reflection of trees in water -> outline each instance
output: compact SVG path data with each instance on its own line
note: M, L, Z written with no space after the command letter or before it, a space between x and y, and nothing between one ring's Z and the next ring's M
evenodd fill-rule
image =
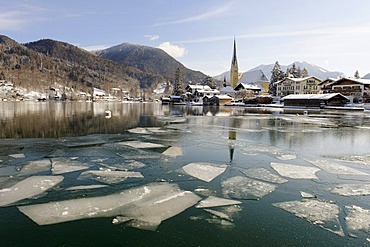
M157 125L152 115L153 109L149 106L145 106L141 104L104 103L100 104L92 103L81 103L77 102L71 103L30 103L9 104L10 107L0 107L0 116L6 116L6 118L2 117L0 121L0 138L56 138L70 136L78 136L90 134L111 134L124 133L127 129L139 126L150 126ZM111 111L111 118L107 119L105 111ZM6 114L2 114L6 110Z

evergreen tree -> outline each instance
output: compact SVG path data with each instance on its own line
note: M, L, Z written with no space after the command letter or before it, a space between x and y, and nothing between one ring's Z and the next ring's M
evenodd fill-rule
M354 78L359 79L360 77L358 70L356 70L354 76Z
M306 68L303 69L301 74L302 78L310 76L308 74L308 70L307 72Z
M282 80L285 76L283 71L282 71L280 66L278 62L279 61L276 61L274 66L271 72L271 76L269 86L269 94L274 95L276 95L276 87L275 83L278 81Z
M210 76L206 76L204 80L203 81L203 85L207 85L208 86L212 89L216 89L216 83L214 79Z
M180 68L177 68L176 71L175 75L175 79L173 95L177 95L178 96L182 94L183 94L184 90L183 85L183 79L182 74Z

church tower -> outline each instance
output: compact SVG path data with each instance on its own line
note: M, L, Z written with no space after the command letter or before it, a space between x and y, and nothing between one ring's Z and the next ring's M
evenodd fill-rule
M236 41L234 37L233 57L232 58L230 73L230 84L232 88L235 88L239 79L238 70L238 66L236 54Z

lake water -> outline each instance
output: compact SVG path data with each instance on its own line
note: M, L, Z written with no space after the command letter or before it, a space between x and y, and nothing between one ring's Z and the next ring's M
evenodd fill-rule
M309 110L307 115L301 110L287 110L271 108L244 108L171 106L152 103L0 102L0 246L367 246L370 242L370 112L350 112ZM221 205L202 209L197 203L208 198L228 199L229 205ZM125 223L112 224L114 218Z

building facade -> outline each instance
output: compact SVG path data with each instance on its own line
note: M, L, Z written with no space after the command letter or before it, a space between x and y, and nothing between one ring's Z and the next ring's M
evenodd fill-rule
M308 76L310 77L298 78L284 78L283 80L276 82L276 95L280 97L281 97L292 94L317 94L320 92L320 88L319 84L321 83L321 80L313 76Z

